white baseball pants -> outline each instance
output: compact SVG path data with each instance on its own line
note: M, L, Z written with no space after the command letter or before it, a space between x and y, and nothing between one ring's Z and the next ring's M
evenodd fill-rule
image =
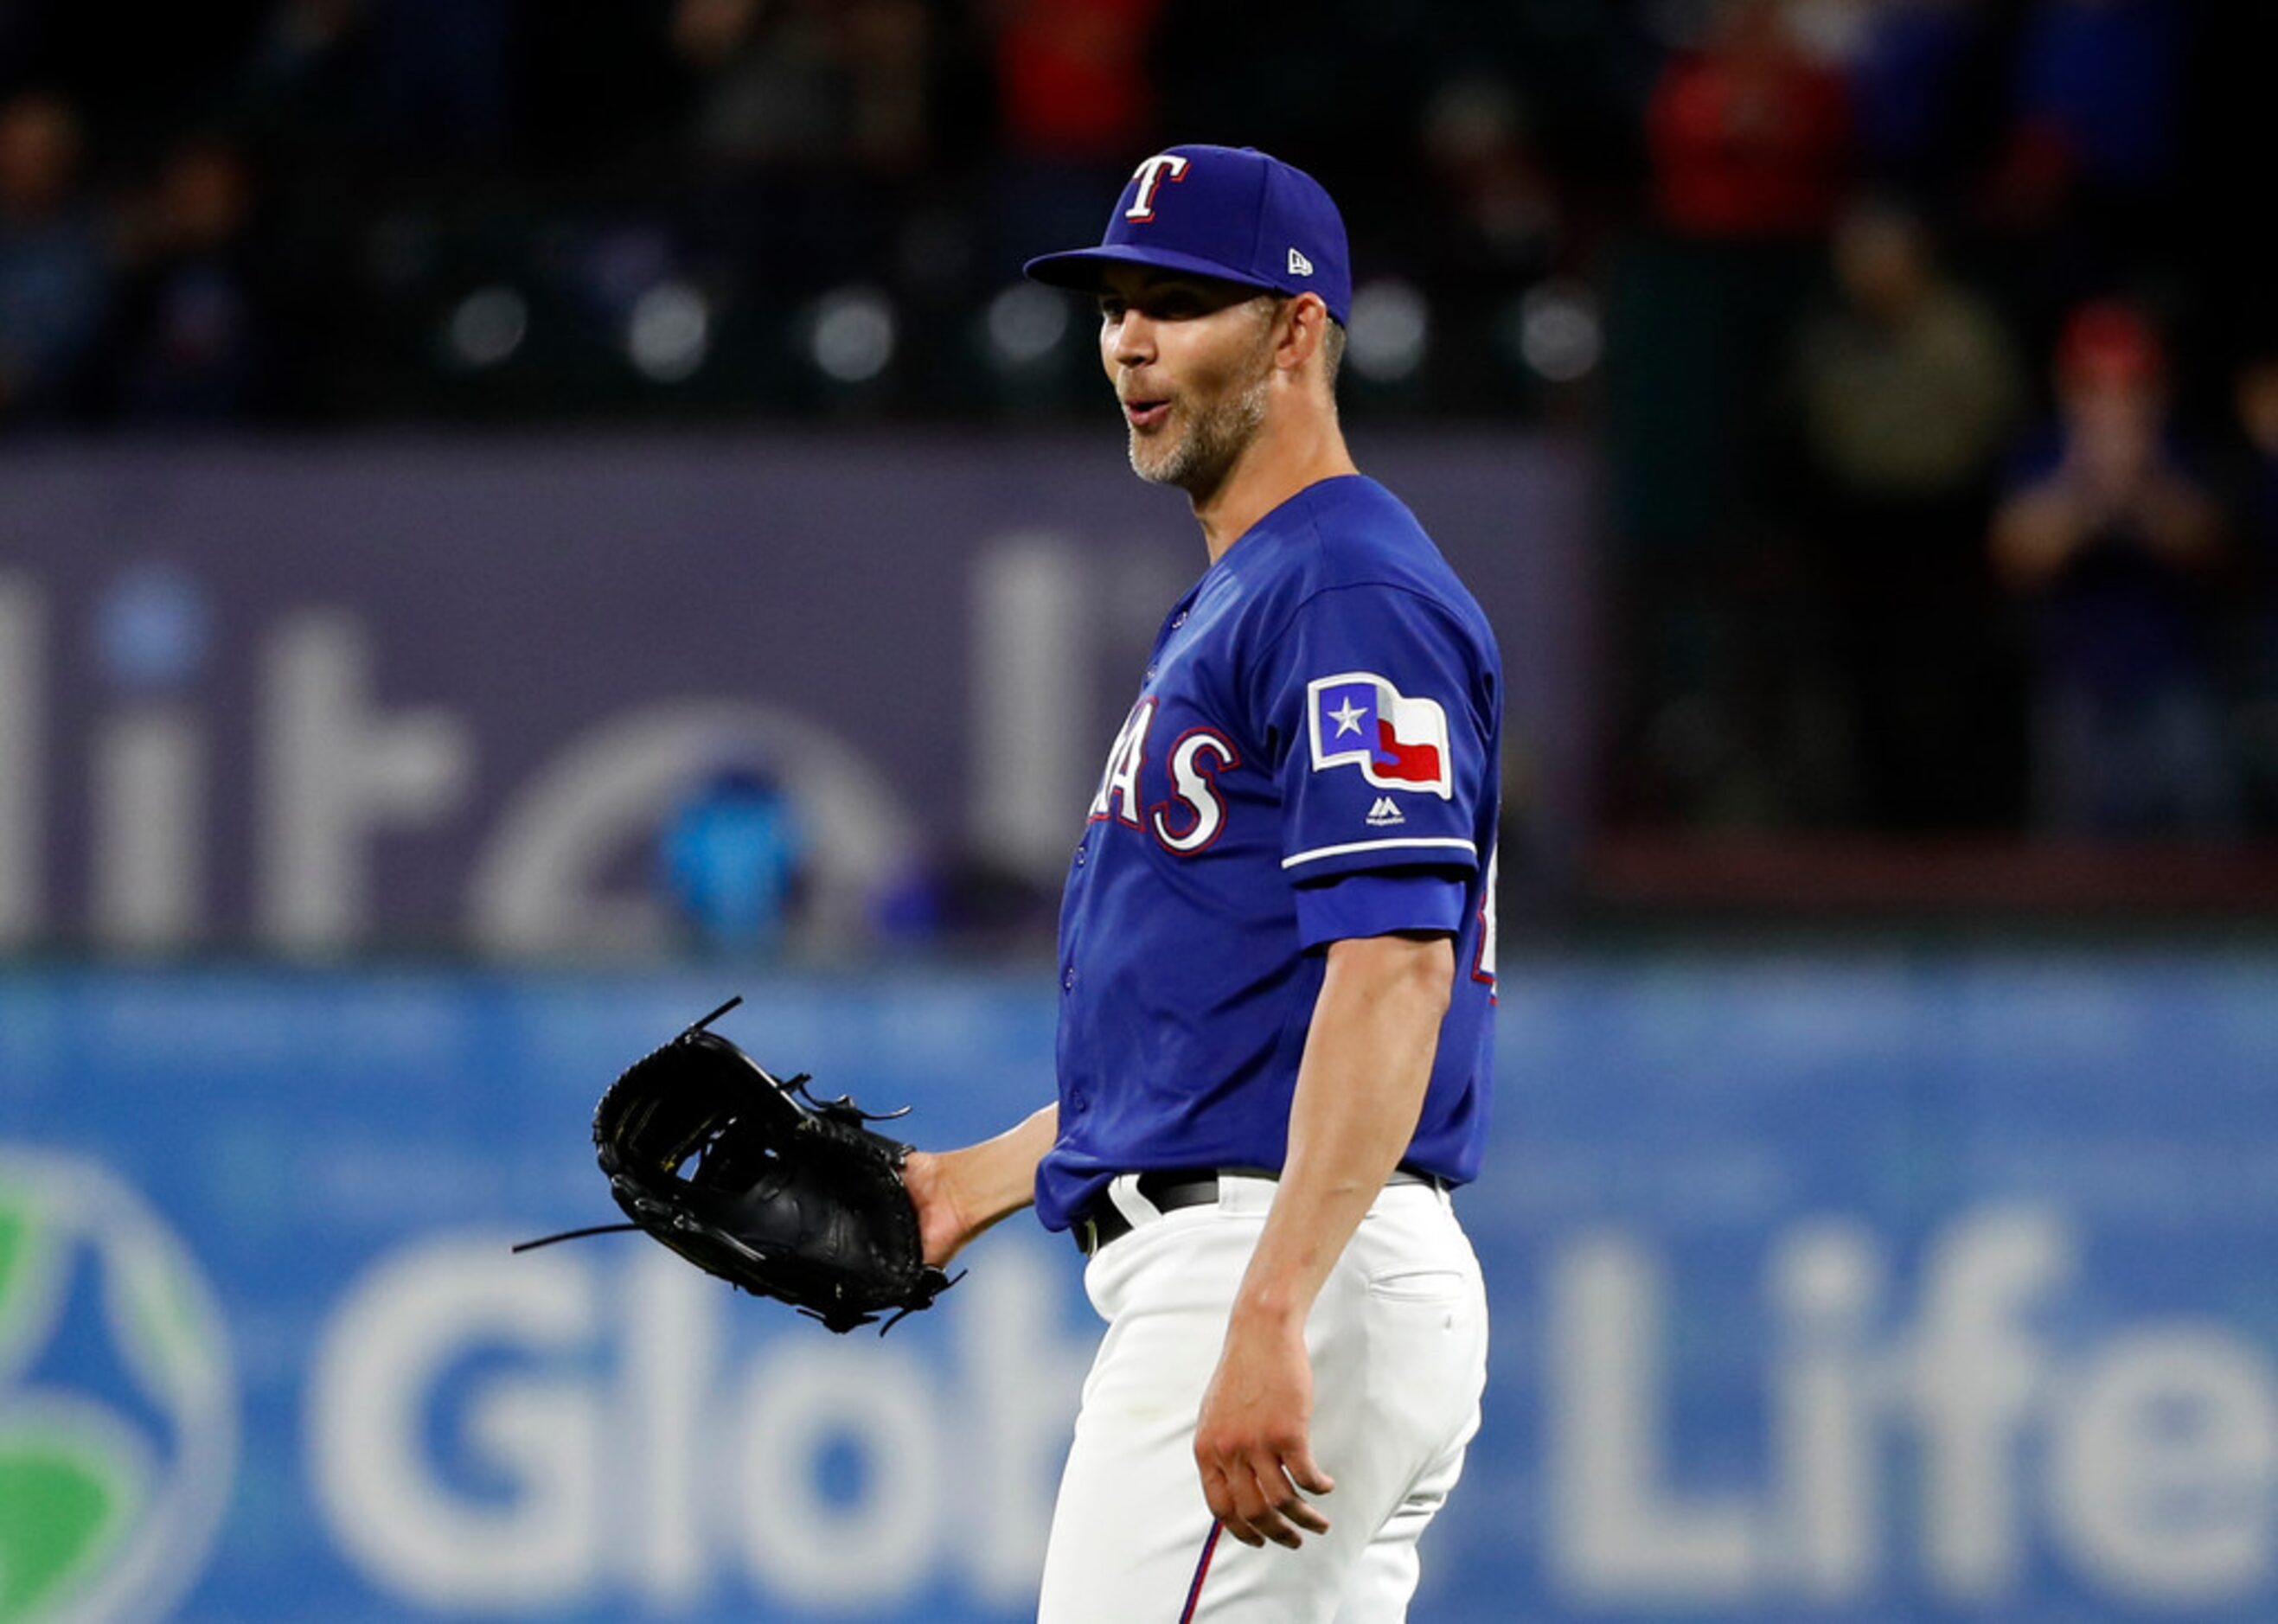
M1394 1185L1380 1193L1319 1295L1306 1324L1314 1378L1312 1455L1338 1487L1318 1503L1333 1525L1327 1536L1306 1536L1302 1549L1246 1546L1219 1531L1204 1499L1191 1442L1201 1400L1218 1361L1232 1303L1277 1186L1262 1178L1221 1177L1219 1201L1155 1216L1100 1249L1086 1267L1086 1292L1109 1326L1086 1384L1049 1542L1038 1624L1189 1624L1205 1620L1273 1624L1392 1624L1404 1618L1419 1574L1417 1540L1459 1477L1466 1445L1478 1428L1488 1336L1480 1269L1445 1193L1423 1185ZM1110 1193L1128 1216L1153 1212L1127 1175Z

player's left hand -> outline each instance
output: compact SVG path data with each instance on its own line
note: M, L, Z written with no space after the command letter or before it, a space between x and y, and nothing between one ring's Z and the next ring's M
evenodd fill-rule
M952 1173L953 1163L949 1155L913 1150L906 1155L902 1170L904 1181L918 1215L923 1257L928 1265L944 1268L972 1237L977 1227L967 1217Z
M1330 1493L1334 1483L1312 1460L1308 1441L1313 1385L1302 1321L1286 1325L1256 1326L1237 1314L1199 1413L1194 1449L1206 1500L1213 1514L1234 1537L1256 1548L1269 1539L1293 1550L1302 1544L1302 1531L1326 1534L1330 1523L1303 1496Z

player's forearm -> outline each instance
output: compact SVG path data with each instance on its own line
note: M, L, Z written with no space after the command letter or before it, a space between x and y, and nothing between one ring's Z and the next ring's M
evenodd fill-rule
M935 1266L945 1265L967 1243L1002 1219L1032 1202L1036 1167L1058 1137L1056 1103L1036 1112L1006 1132L975 1145L945 1152L911 1151L903 1166L904 1183L917 1210L925 1260Z
M1407 1149L1419 1117L1451 991L1454 951L1447 938L1380 937L1334 943L1303 1058L1291 1112L1288 1156L1265 1227L1235 1304L1236 1318L1300 1323L1364 1216Z
M1056 1103L1041 1109L1008 1131L979 1144L941 1154L937 1159L973 1235L1032 1203L1036 1167L1057 1139L1058 1107Z

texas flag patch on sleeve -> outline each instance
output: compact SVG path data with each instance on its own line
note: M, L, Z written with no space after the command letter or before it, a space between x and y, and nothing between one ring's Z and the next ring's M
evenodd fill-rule
M1358 765L1366 784L1381 789L1433 793L1452 799L1452 776L1448 722L1444 707L1434 699L1403 696L1387 680L1372 673L1355 672L1312 680L1307 686L1312 770L1317 772L1347 765Z

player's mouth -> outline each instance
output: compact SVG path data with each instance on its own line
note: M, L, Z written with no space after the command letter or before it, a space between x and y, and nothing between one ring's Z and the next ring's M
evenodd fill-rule
M1122 403L1127 420L1132 428L1139 430L1151 430L1160 426L1170 411L1170 402L1166 400L1125 400Z

